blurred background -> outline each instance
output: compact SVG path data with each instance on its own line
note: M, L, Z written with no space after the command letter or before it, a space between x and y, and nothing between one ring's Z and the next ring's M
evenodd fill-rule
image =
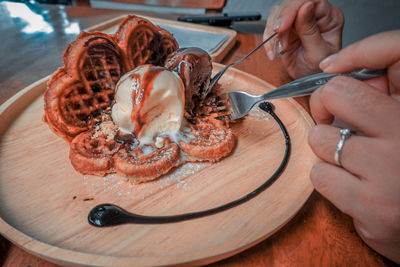
M345 25L343 35L343 45L345 46L359 40L376 33L389 30L400 29L400 0L327 0L332 4L338 7L344 12L345 20ZM247 1L237 0L227 0L224 10L225 12L238 11L257 11L261 13L263 19L267 19L271 6L278 4L283 1L277 0L251 0Z
M195 0L188 0L184 1L174 0L32 0L28 1L20 1L33 4L37 3L88 6L95 8L132 10L175 13L188 14L220 13L245 12L259 12L263 20L267 19L271 7L281 2L280 0L203 0L199 1ZM400 0L329 0L332 4L341 8L345 16L345 24L343 40L343 45L346 46L358 40L379 32L396 29L400 29L400 21L399 17L400 11ZM182 3L185 3L186 7L182 7ZM233 28L239 26L234 24ZM242 22L235 24L245 24Z

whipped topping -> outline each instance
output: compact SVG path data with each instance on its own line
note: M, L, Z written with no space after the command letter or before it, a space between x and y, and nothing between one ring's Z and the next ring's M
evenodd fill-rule
M114 122L124 134L133 133L138 138L141 144L145 144L154 143L156 137L162 134L175 135L180 129L183 123L185 100L185 89L182 81L177 74L164 68L151 65L142 65L129 72L122 76L116 86L115 99L115 103L112 108L112 118Z

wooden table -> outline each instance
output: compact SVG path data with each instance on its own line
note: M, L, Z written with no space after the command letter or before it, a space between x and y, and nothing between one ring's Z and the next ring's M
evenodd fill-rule
M119 11L94 9L86 7L70 7L51 5L27 5L8 2L0 2L0 29L1 43L0 52L1 56L0 67L0 104L28 85L48 75L61 65L61 55L69 42L75 39L81 30L127 12ZM314 192L298 214L285 226L271 237L255 246L239 254L214 264L214 266L345 266L353 265L362 266L390 266L394 264L382 257L366 246L356 233L352 224L351 218L343 214L319 194ZM269 61L262 49L254 55L237 66L237 68L254 75L277 86L290 80L280 64L279 60ZM257 45L262 39L265 22L233 24L234 29L238 31L237 43L222 61L223 65L237 60ZM0 262L5 266L56 266L51 263L38 258L10 243L0 236ZM307 100L301 98L297 100L308 110ZM175 18L171 15L146 14L166 18Z

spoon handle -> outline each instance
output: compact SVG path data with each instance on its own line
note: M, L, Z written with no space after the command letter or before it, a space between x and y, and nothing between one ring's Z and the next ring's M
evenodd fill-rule
M218 72L211 80L209 86L203 95L203 99L206 97L211 90L228 68L241 62L248 57L253 53L274 37L277 33L276 32L264 40L251 51L247 54L241 58L234 62L227 65Z
M388 72L384 69L380 70L361 69L352 72L346 73L331 74L323 73L319 73L301 78L293 81L284 85L264 94L260 98L260 100L265 100L281 98L292 97L296 97L308 95L312 94L318 88L325 84L333 78L339 76L345 76L353 78L360 80L365 80L378 77L386 74Z

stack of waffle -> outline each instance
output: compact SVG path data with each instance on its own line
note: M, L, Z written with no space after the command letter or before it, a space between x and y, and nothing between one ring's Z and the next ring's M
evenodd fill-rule
M168 172L173 168L187 161L217 161L231 152L235 144L233 135L227 124L214 119L213 112L195 112L201 98L201 93L209 84L212 66L211 60L206 52L194 49L178 50L178 44L170 33L154 25L148 20L134 16L128 16L121 24L116 34L110 35L99 32L82 32L67 48L63 56L64 66L56 71L48 83L48 87L44 95L44 119L51 129L70 143L70 160L75 169L83 174L104 175L115 172L131 178L135 182L142 182L152 180ZM186 97L186 109L187 125L182 133L183 139L174 142L167 137L160 147L155 144L140 145L134 135L122 134L113 122L110 114L114 99L115 87L121 76L128 71L144 64L163 66L177 72L184 82Z

